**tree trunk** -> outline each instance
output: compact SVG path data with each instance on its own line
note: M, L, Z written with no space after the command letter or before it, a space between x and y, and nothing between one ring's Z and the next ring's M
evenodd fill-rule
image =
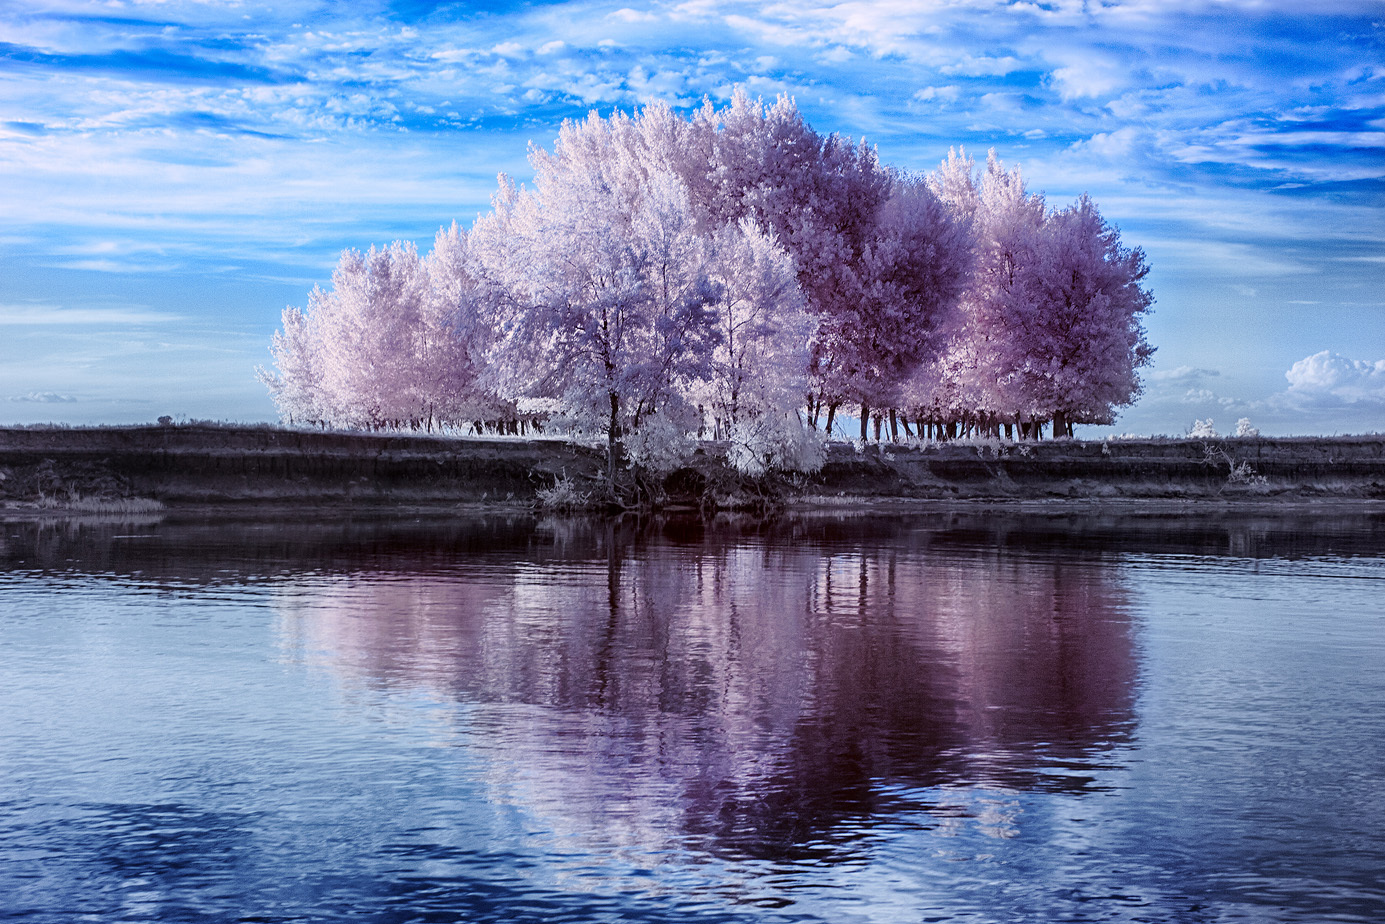
M610 416L608 427L608 489L613 500L615 495L615 471L617 451L618 424L619 418L619 397L617 393L609 392Z
M832 437L835 415L838 405L834 402L829 402L828 407L825 430L826 438L830 441Z
M863 402L861 407L860 422L860 431L862 443L868 439L869 405Z
M1053 437L1057 438L1070 435L1068 427L1066 413L1060 410L1054 412L1053 425Z
M889 412L891 439L894 442L898 442L899 436L899 429L896 409L891 408Z

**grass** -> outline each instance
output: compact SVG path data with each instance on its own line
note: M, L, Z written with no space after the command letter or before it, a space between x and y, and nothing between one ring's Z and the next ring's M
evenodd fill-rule
M106 514L140 514L155 513L164 510L164 505L156 499L137 497L84 497L79 494L74 493L66 497L41 495L36 506L42 509L83 513Z

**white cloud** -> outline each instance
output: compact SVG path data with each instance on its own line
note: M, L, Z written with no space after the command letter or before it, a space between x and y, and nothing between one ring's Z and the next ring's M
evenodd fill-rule
M1128 79L1128 65L1095 56L1085 49L1081 55L1069 57L1065 65L1052 71L1052 78L1064 100L1090 97L1098 97L1112 95L1125 86Z
M1009 116L1021 112L1023 107L1023 99L1021 95L1013 92L994 92L981 95L980 101L984 107L994 113Z
M623 8L608 14L608 18L627 23L656 22L659 18L656 14L646 11L639 11L629 8Z
M1317 403L1385 403L1385 359L1374 361L1352 360L1337 353L1325 350L1294 363L1285 375L1289 383L1289 396Z
M1206 406L1215 404L1220 407L1227 408L1243 404L1238 399L1224 396L1220 396L1208 389L1202 388L1193 388L1188 390L1181 399L1181 403L1188 405Z
M761 41L781 46L798 46L820 44L821 36L814 37L797 26L769 22L738 14L732 14L725 17L725 22L731 27L755 36Z
M1103 132L1095 134L1088 138L1074 143L1071 147L1074 152L1090 154L1103 159L1122 159L1129 156L1139 135L1138 130L1130 125L1112 132Z
M927 86L915 92L913 98L920 101L929 101L937 99L950 101L958 98L960 91L956 85L945 85L943 86Z
M31 392L26 394L10 396L8 400L13 403L40 403L44 404L63 403L76 403L78 399L70 395L48 391L44 392Z
M1004 76L1023 68L1024 64L1012 55L999 58L982 56L977 57L967 56L957 63L939 68L940 72L950 75L975 77L982 76Z
M1385 132L1311 131L1313 132L1246 132L1229 141L1248 148L1274 146L1296 147L1301 146L1339 146L1351 148L1378 148L1385 147Z

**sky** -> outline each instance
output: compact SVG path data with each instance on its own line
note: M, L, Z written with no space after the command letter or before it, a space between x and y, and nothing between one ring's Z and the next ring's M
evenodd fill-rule
M156 418L273 421L276 412L257 376L285 305L305 305L313 285L327 285L341 250L410 239L426 251L439 227L486 212L499 172L528 179L527 145L550 146L563 120L661 101L681 111L728 100L736 86L768 100L787 92L817 131L866 139L884 162L906 171L932 171L954 146L1020 166L1030 188L1057 208L1088 192L1127 245L1145 250L1156 305L1146 327L1157 352L1141 398L1112 425L1081 434L1182 434L1207 417L1225 434L1243 417L1267 435L1385 432L1385 0L907 0L802 0L792 3L667 2L306 2L302 0L30 0L0 4L0 424L54 422L77 424L151 422Z

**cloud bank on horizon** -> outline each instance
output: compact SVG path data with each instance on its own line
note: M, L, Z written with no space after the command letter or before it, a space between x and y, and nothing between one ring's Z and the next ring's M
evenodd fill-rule
M886 162L911 170L932 170L953 145L995 151L1059 206L1088 191L1129 244L1147 251L1157 303L1149 337L1159 348L1144 399L1123 415L1118 431L1181 433L1194 418L1250 416L1265 433L1385 432L1385 3L1322 0L1309 11L1289 0L1055 0L897 0L821 3L626 3L230 2L41 0L0 10L0 323L5 336L0 391L13 420L126 421L173 415L268 420L274 411L253 376L284 303L303 304L312 284L326 281L341 249L406 238L426 244L438 226L485 211L498 171L526 178L525 143L550 144L562 120L660 100L684 111L743 87L753 95L792 94L816 129L867 138Z

